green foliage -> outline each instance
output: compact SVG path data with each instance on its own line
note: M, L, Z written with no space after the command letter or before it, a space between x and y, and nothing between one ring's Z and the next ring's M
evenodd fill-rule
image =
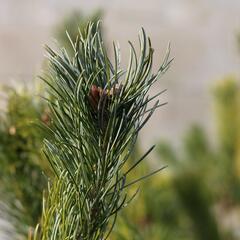
M36 95L45 95L42 91L42 89L36 92L28 89L17 90L16 88L11 88L3 87L7 94L6 107L6 111L2 112L0 122L0 130L1 134L0 145L0 189L1 209L1 213L5 219L14 224L15 230L20 234L19 239L26 239L28 232L31 235L30 229L38 223L42 210L42 192L47 186L47 177L44 175L51 175L52 173L48 163L43 155L41 151L43 139L46 137L44 132L33 123L36 121L44 122L50 124L49 110L46 102ZM66 28L74 40L78 33L78 26L81 29L85 27L90 17L95 23L102 13L97 12L91 16L87 17L79 13L75 12L61 22L55 30L55 34L60 44L68 49L72 46L67 39ZM11 238L16 240L16 237Z
M162 176L155 176L145 182L140 186L142 190L139 196L129 208L124 209L119 219L116 224L116 229L112 237L113 240L126 239L136 239L140 240L147 239L164 239L168 240L181 239L190 239L192 238L187 238L184 232L184 217L182 217L182 210L180 205L176 199L176 195L173 189L173 187L169 178L165 176L166 172L160 175Z
M187 216L189 220L186 224L193 234L192 239L222 239L229 238L234 239L235 232L231 232L231 238L228 231L219 230L223 223L221 219L216 219L216 211L227 215L225 208L235 209L239 209L239 174L238 167L239 157L238 153L240 124L239 113L240 106L239 97L240 93L237 81L233 78L226 78L214 88L214 104L216 112L216 123L218 129L217 142L217 147L214 148L201 127L193 126L187 133L183 142L183 150L176 153L169 143L163 142L158 146L160 157L168 163L175 196L181 205L184 212L179 213L175 210L176 218ZM174 231L178 231L179 227L185 229L180 225ZM215 208L215 214L212 213ZM183 153L180 156L179 152Z
M157 175L143 184L143 194L139 200L130 208L124 209L123 221L117 222L116 239L165 239L169 240L180 239L223 239L218 229L218 224L214 215L212 212L213 202L212 194L216 193L209 188L209 179L213 184L213 179L212 172L215 166L215 155L210 148L207 138L203 131L200 127L194 126L187 133L183 142L183 150L181 156L168 142L160 142L158 147L159 157L163 161L168 165L168 169L160 179ZM132 224L133 230L128 228L129 222ZM145 165L144 168L150 168ZM125 233L124 238L121 236ZM122 238L118 238L119 234Z
M207 192L205 188L207 187L202 184L199 176L194 173L188 172L184 172L181 174L176 176L174 180L175 189L178 197L182 204L187 214L191 220L192 229L194 234L194 238L199 240L204 239L213 239L217 240L222 239L218 229L218 226L215 218L212 212L211 207L212 207L210 202L206 195Z
M133 204L131 208L126 208L117 224L113 239L136 239L140 240L145 239L165 239L169 240L182 239L186 240L201 239L239 239L237 233L238 229L230 228L224 224L232 219L230 212L238 212L240 207L238 195L239 191L239 132L240 128L239 119L239 86L237 82L234 78L228 78L219 82L214 89L214 104L216 116L216 126L218 129L218 134L216 137L217 144L212 144L204 130L200 126L194 125L187 131L182 141L182 147L174 148L169 142L161 141L158 146L159 159L164 162L169 166L160 180L157 175L143 184L143 191L140 199ZM145 163L142 167L147 169L150 167ZM142 173L140 169L134 176Z
M184 150L182 156L174 154L173 149L170 149L170 145L166 144L160 144L159 151L160 156L168 162L169 162L169 168L174 168L172 175L172 179L175 196L181 205L181 207L184 211L180 216L175 216L180 218L184 215L188 218L188 222L186 222L186 226L192 236L190 239L223 239L218 229L218 223L215 217L212 213L213 204L212 200L217 192L209 187L214 185L214 189L216 186L215 177L217 177L215 173L216 171L216 155L211 148L206 136L201 128L194 125L186 135L183 142L183 146Z
M225 154L231 158L235 158L237 149L236 145L238 142L239 136L240 113L239 114L240 107L240 103L239 85L236 80L232 77L228 77L217 85L214 90L215 102L216 115L216 119L218 127L219 140L220 146L224 154Z
M20 233L26 234L29 226L34 226L37 222L39 218L41 210L41 204L42 198L41 193L43 188L47 183L46 179L42 173L42 169L48 164L40 152L44 136L41 130L35 128L32 124L36 119L46 121L47 117L46 106L39 101L26 89L18 92L13 89L7 89L7 93L8 97L7 101L6 112L1 116L0 125L0 132L1 136L0 141L0 161L1 165L0 172L0 181L1 201L2 201L9 206L3 210L7 214L15 218L16 224L15 226Z
M45 153L54 171L56 176L49 188L49 195L45 199L43 213L39 231L36 229L34 239L107 239L112 230L119 211L126 206L133 199L137 192L129 195L128 188L143 179L159 171L160 169L144 177L128 181L128 174L139 165L153 149L152 147L126 171L123 170L135 144L138 134L157 108L161 106L158 99L152 107L147 107L149 103L155 100L162 92L152 97L147 96L149 89L168 68L170 64L168 52L162 64L156 74L152 74L152 65L153 51L150 40L142 29L139 39L140 43L140 55L139 59L131 42L130 44L130 59L128 69L124 71L120 69L120 59L118 47L114 44L115 63L111 63L107 55L100 32L99 25L89 24L85 32L80 32L80 37L74 42L70 39L74 53L74 58L70 59L65 48L58 53L47 47L51 71L47 77L50 81L44 80L50 88L51 99L49 104L53 121L51 127L45 130L52 136L51 140L45 138Z
M240 91L239 84L235 78L231 77L227 77L216 86L214 90L216 119L217 125L219 145L218 154L221 161L222 167L222 171L220 177L225 179L225 184L221 186L224 191L222 193L225 197L224 201L231 202L240 201L240 153L239 149L240 143Z

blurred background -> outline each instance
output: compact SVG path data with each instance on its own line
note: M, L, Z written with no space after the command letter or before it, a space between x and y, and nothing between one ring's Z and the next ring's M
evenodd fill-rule
M0 82L1 86L0 155L0 239L27 239L31 234L31 229L38 222L41 211L42 192L46 185L49 166L40 149L44 133L29 122L37 119L49 125L48 109L45 102L37 96L45 94L44 87L37 76L47 69L43 47L46 43L54 46L55 41L69 50L69 44L65 33L66 29L74 40L77 34L77 28L84 28L89 20L103 20L102 31L106 46L111 59L112 53L112 40L118 41L121 48L123 69L127 64L129 51L128 40L138 44L137 34L142 26L151 38L155 54L154 63L157 67L164 57L168 43L171 42L171 56L175 58L170 69L154 87L152 94L159 89L168 89L167 93L160 96L160 101L169 103L155 114L141 134L139 142L131 161L135 160L152 144L157 143L155 152L141 167L136 174L146 173L157 165L168 165L167 169L141 184L141 192L132 206L125 210L117 223L112 239L185 239L213 240L224 239L240 239L240 91L239 87L240 45L240 0L234 0L172 0L168 1L158 0L139 1L115 0L110 1L102 0L74 1L68 0L0 0Z

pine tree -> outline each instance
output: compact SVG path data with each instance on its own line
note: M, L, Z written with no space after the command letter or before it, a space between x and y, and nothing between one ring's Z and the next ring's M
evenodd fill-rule
M139 133L157 108L163 105L156 98L165 91L161 91L153 97L148 95L149 89L170 66L169 48L163 62L155 75L152 70L153 51L150 40L143 29L139 35L140 45L140 54L139 59L132 43L130 41L130 58L128 67L126 71L120 70L120 58L118 46L114 43L114 63L112 64L107 56L101 35L99 23L95 25L90 23L84 32L80 34L74 43L69 36L74 53L72 60L65 49L60 49L59 53L47 47L48 57L50 64L50 74L42 78L48 86L51 97L48 102L51 110L51 129L45 126L49 136L44 142L44 152L50 163L55 174L55 178L50 181L47 193L44 194L43 210L41 222L35 230L33 239L47 240L52 239L96 240L107 239L113 228L119 211L126 206L134 198L138 191L131 195L128 191L129 187L161 170L162 168L142 177L129 182L128 177L129 173L137 167L154 148L153 146L127 170L123 170L130 156Z
M49 165L41 151L43 138L45 138L44 131L35 126L34 122L39 121L49 125L49 113L47 103L44 99L45 93L43 93L42 84L37 83L35 87L31 88L17 84L12 87L6 85L0 86L2 91L8 96L2 99L3 106L6 105L0 115L0 131L1 135L0 144L0 213L1 217L12 225L11 236L7 228L1 226L1 231L12 240L19 239L25 239L28 234L39 221L41 215L42 205L42 192L47 186L47 180L46 176L50 174L51 170ZM96 23L101 15L100 11L87 15L74 11L60 21L53 29L53 33L59 44L68 50L68 54L72 56L73 51L70 49L71 45L66 34L66 29L72 38L76 38L79 29L84 29L87 25L89 21ZM45 71L48 71L44 61L42 65ZM43 97L35 97L40 95Z

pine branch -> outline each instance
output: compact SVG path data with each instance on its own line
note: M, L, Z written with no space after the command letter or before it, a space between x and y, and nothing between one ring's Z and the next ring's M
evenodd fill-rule
M34 235L34 239L48 240L52 239L101 240L107 238L112 231L118 213L130 200L127 192L128 186L146 177L127 183L127 174L135 169L138 165L152 149L148 152L125 173L123 168L131 153L136 141L139 132L159 106L158 100L154 103L152 108L148 109L148 104L154 101L160 94L153 97L148 96L149 89L169 67L171 60L169 60L169 48L166 57L156 74L152 73L152 67L153 51L150 40L142 29L139 37L140 43L140 57L138 58L132 43L130 43L130 61L126 71L120 70L120 55L118 47L114 43L114 64L111 63L107 55L100 32L100 27L90 23L84 33L80 33L76 41L72 45L74 53L72 60L63 48L59 53L46 47L51 68L47 83L50 88L51 100L49 104L52 114L52 122L51 129L46 129L52 138L44 140L45 146L44 151L56 175L56 179L49 185L48 194L44 199L42 220Z

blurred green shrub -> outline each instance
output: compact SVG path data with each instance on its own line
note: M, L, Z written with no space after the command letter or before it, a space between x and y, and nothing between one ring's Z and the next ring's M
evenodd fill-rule
M216 220L212 212L212 199L206 176L210 174L210 168L213 169L215 159L213 154L209 148L209 144L206 136L200 127L194 126L186 135L183 141L183 149L182 154L178 154L171 146L171 144L164 142L159 142L158 152L159 156L169 167L163 172L142 184L141 185L142 191L141 196L131 208L127 209L121 223L117 226L117 230L121 235L125 231L125 238L115 238L118 239L163 239L169 240L180 239L204 239L208 240L213 239L217 240L221 238ZM132 225L134 229L128 228L128 225ZM147 170L150 166L144 166Z
M239 137L240 111L239 113L240 108L240 104L239 99L240 95L239 90L239 85L237 81L232 77L228 77L222 81L218 83L213 92L214 92L215 102L214 101L216 112L216 120L218 129L219 143L221 149L228 157L232 158L236 157L237 145Z
M221 161L222 166L222 170L220 178L226 180L221 185L222 190L224 191L225 197L224 199L225 203L231 204L236 201L238 204L240 200L240 132L240 89L239 82L233 77L227 77L215 87L214 92L215 101L214 103L215 107L217 128L218 136L218 156Z
M182 141L182 147L177 149L173 148L171 143L164 141L159 141L158 152L158 158L169 166L162 174L156 176L142 184L141 198L136 201L123 215L116 228L116 237L113 239L165 239L169 240L178 239L214 240L223 239L239 239L237 235L237 229L231 229L223 224L232 217L227 215L229 210L238 211L240 207L239 191L240 163L240 101L239 103L240 91L237 80L233 78L227 78L218 82L213 91L213 99L215 114L215 123L217 130L217 134L215 138L216 144L212 143L204 129L197 125L192 126L186 133ZM150 166L145 165L143 168L148 169Z
M49 119L47 107L40 99L33 96L33 93L26 89L19 91L12 88L7 88L7 102L6 111L0 117L0 136L0 181L1 201L8 204L9 211L5 213L9 215L13 214L17 222L15 227L22 233L27 233L27 226L34 226L37 222L39 218L41 210L42 195L42 191L46 184L46 178L41 171L47 170L47 162L41 153L41 148L44 135L40 129L33 125L33 121L39 120L49 125Z

